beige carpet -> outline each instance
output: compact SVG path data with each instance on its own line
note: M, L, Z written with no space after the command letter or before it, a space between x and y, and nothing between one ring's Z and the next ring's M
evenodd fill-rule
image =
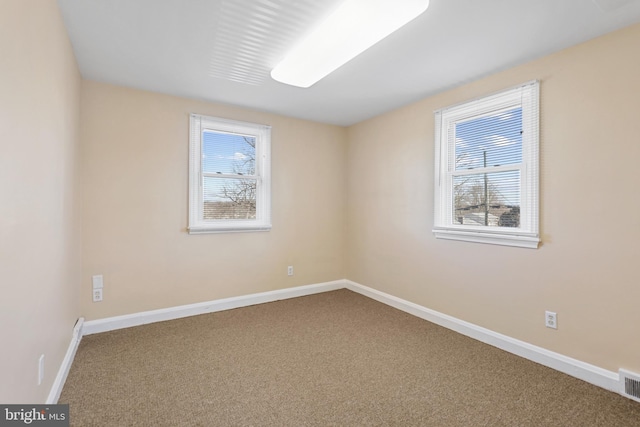
M59 402L70 404L72 426L523 426L640 426L640 404L458 334L349 291L343 290L83 337Z

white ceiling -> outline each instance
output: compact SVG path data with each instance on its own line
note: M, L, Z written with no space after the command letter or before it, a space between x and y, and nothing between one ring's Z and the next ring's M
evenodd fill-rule
M287 86L271 79L269 72L302 35L338 4L339 0L58 0L83 78L168 94L229 104L332 124L350 125L428 96L501 70L562 49L640 21L640 0L432 0L429 9L421 16L308 89Z

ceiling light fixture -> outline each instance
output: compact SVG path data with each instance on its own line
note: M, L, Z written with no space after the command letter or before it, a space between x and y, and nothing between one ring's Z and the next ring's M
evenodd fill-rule
M429 7L429 0L345 0L328 18L301 40L271 72L272 78L283 83L304 88L309 87L375 44L400 28L424 12Z

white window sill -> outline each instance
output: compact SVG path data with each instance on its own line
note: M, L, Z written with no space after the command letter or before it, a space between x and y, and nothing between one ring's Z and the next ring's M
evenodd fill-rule
M498 233L476 231L443 229L432 229L436 238L442 239L463 241L488 244L536 249L540 241L539 237L533 234L529 235L502 234Z
M269 224L262 225L253 223L255 224L227 225L200 225L188 227L188 234L200 234L223 233L246 232L256 232L271 231L271 225Z

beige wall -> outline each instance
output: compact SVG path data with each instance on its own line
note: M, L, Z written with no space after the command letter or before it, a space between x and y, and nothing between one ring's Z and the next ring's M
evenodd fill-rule
M55 1L32 2L21 0L1 0L0 5L0 207L0 392L0 403L45 402L70 341L74 324L79 315L77 293L80 276L80 230L78 125L80 98L80 77L66 32ZM45 377L42 386L37 385L38 357L45 353Z
M81 293L82 314L88 319L93 319L341 279L345 276L344 262L346 129L339 127L320 124L232 107L201 102L93 82L83 81L81 118L83 205L83 269ZM188 120L190 112L272 125L272 231L262 232L190 235L186 233L188 204ZM104 274L104 302L91 303L91 275ZM286 271L288 265L294 265L295 275L288 278Z
M640 235L639 165L640 151L640 55L640 24L424 100L354 126L348 129L348 247L347 278L464 320L616 372L620 366L640 372L640 342L637 338L640 325L638 263ZM432 235L433 214L434 110L534 79L541 79L541 214L542 246L536 250L439 240ZM559 330L544 328L544 310L557 311Z

